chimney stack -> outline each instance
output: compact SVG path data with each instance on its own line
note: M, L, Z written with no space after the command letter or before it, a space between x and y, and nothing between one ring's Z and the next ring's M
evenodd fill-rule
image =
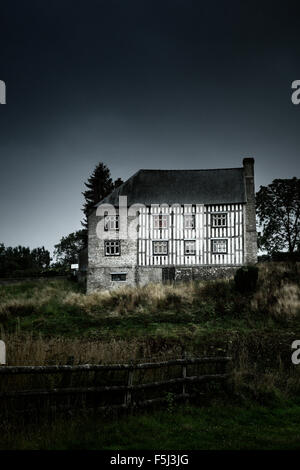
M244 264L252 264L257 262L257 243L256 220L255 193L254 176L254 158L243 158L244 180L246 196L245 215L245 230L244 235L245 251L245 255Z
M243 160L244 174L245 182L246 196L247 202L253 200L253 198L255 199L254 175L254 158L244 158Z

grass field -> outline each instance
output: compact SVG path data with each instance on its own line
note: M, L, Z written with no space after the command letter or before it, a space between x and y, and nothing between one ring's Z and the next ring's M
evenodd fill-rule
M0 449L18 449L75 450L79 449L96 450L141 450L145 449L154 450L239 450L244 449L275 450L300 450L300 405L286 402L285 406L268 408L255 405L244 406L217 404L205 407L193 406L181 406L174 409L140 413L137 415L125 416L112 420L96 417L75 418L58 421L51 425L36 425L31 430L20 433L7 434L0 444Z
M236 291L233 281L196 282L174 285L151 285L139 288L124 288L111 292L101 292L85 295L77 284L63 280L43 280L0 286L0 318L1 338L6 341L8 365L19 365L81 363L101 363L152 360L182 356L183 351L195 355L230 355L233 359L234 396L228 402L206 407L192 406L174 411L164 410L111 420L72 417L66 433L63 422L52 423L54 427L40 427L38 433L12 431L13 438L6 447L29 448L94 448L127 449L144 448L175 449L298 448L300 409L296 401L300 391L300 366L294 366L291 361L291 345L293 340L300 339L300 264L268 263L259 266L259 282L255 292L244 296ZM11 423L2 423L8 430Z
M235 331L246 331L262 329L273 330L299 326L300 296L300 264L267 263L260 266L258 288L253 294L243 295L236 291L233 280L225 280L206 282L194 282L171 285L156 284L138 288L125 287L112 292L104 291L85 295L77 284L64 280L43 280L0 286L0 320L2 335L14 333L29 333L36 336L97 339L104 340L109 337L118 338L135 338L149 336L171 337L186 336L194 337L203 332L212 332L217 334L220 330Z

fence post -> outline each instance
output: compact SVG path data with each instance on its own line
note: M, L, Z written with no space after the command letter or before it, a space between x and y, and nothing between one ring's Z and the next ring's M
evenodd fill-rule
M4 341L2 340L0 340L0 366L6 364L6 346Z
M130 368L128 369L128 373L127 386L130 387L132 386L133 382L134 369L132 365L132 368ZM125 397L125 406L129 406L131 403L131 398L132 398L131 394L131 390L126 390Z

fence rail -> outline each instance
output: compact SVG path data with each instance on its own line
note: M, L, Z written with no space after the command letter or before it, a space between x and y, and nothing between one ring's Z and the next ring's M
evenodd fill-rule
M230 375L228 371L228 365L231 361L231 357L215 357L189 358L177 359L165 361L149 363L107 364L93 365L95 364L73 365L29 366L4 366L0 367L0 385L6 378L1 376L15 376L33 374L44 374L48 375L61 373L64 376L70 376L74 373L82 373L108 371L127 371L127 380L125 385L80 386L76 387L72 386L62 386L58 387L26 390L16 390L0 391L0 399L11 398L20 398L60 396L65 395L69 396L81 394L99 394L107 392L124 392L124 398L121 404L108 405L102 408L112 407L113 408L122 408L165 401L166 397L158 397L137 401L133 399L133 392L155 389L176 385L182 385L181 393L174 394L174 399L185 398L195 395L187 393L187 387L191 384L202 384L212 382L226 382ZM164 380L141 383L134 384L134 372L149 369L167 368L173 366L181 366L181 376ZM200 364L221 364L223 369L221 373L216 373L187 376L187 366L195 366Z
M209 363L227 363L231 361L231 357L215 356L210 357L177 359L166 361L147 363L112 364L96 364L68 365L33 366L6 366L0 368L0 375L27 374L36 374L68 372L94 371L109 370L126 370L152 369L175 365L189 365Z

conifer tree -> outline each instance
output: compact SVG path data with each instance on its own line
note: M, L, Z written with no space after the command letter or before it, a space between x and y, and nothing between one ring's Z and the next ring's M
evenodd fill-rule
M112 192L116 187L120 186L123 182L121 178L119 178L113 182L110 173L109 169L104 163L100 162L95 168L92 174L85 183L87 189L82 193L85 199L85 202L82 210L83 210L85 217L82 224L87 230L87 220L88 216L93 209L96 204Z

